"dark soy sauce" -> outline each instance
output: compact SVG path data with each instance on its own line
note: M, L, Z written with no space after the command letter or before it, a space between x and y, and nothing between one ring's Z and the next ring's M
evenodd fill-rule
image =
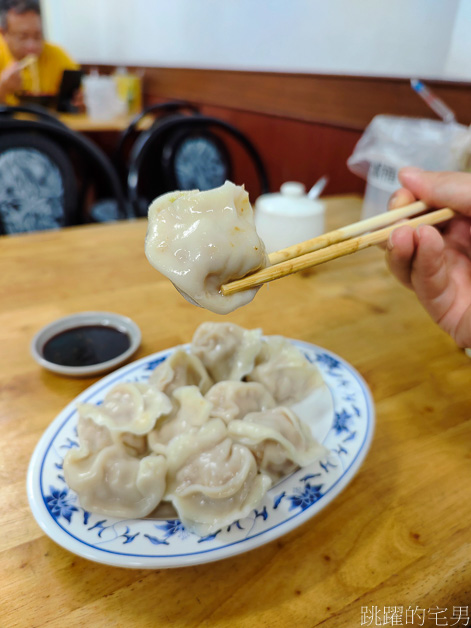
M113 327L101 325L89 325L69 329L59 333L47 341L43 349L43 355L46 360L59 365L77 367L99 364L115 358L125 352L130 346L130 339L128 335Z

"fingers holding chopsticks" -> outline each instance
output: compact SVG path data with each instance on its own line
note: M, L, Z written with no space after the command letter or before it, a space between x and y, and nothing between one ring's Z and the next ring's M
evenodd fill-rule
M421 303L435 321L461 345L471 347L471 173L429 173L415 169L407 169L399 174L402 185L410 185L397 193L392 201L393 206L401 207L358 223L354 223L324 236L322 242L315 238L278 253L283 261L270 260L273 265L221 286L221 291L224 296L269 282L383 242L387 242L387 258L392 271L400 281L415 291ZM407 219L407 224L401 226L398 221ZM416 197L422 200L410 203ZM435 194L432 185L438 186Z
M468 175L464 175L465 179L463 185L462 173L445 173L427 172L417 168L402 168L399 173L399 180L405 187L399 189L390 198L388 210L396 210L401 207L413 203L419 198L431 206L436 207L447 206L456 209L469 207L471 212L471 197L468 190L467 201L465 191L469 184ZM387 244L387 262L393 274L407 287L412 288L411 277L413 262L420 239L408 225L401 226L398 224L397 228L389 238ZM450 230L450 225L457 220L456 218L450 223L445 223L444 230ZM428 239L423 242L422 247L427 253ZM438 238L433 238L433 242L438 242ZM441 230L441 226L434 229ZM429 241L432 242L432 234ZM426 229L423 233L427 233Z
M446 242L442 235L433 227L425 225L414 230L402 228L393 234L388 243L389 263L392 270L401 281L413 289L422 305L434 321L457 340L460 345L460 340L456 333L458 325L469 306L471 284L469 272L469 261L462 259L453 251L447 249ZM412 250L413 254L408 258L406 254Z
M397 229L391 234L386 242L380 244L379 246L386 250L386 259L391 271L403 285L412 289L411 276L412 259L415 251L414 236L414 229L406 225L400 228L400 222ZM410 190L404 188L400 188L390 196L388 207L388 211L396 210L404 206L414 203L417 199Z
M399 221L406 219L408 228L412 229L422 225L438 225L455 217L454 211L448 207L432 211L427 203L420 200L391 211L354 223L270 255L271 266L221 286L221 293L225 296L255 287L317 265L387 241L393 231L400 231ZM410 234L404 237L405 247L390 247L391 268L403 282L409 285L410 266L415 251L414 240ZM399 204L413 197L412 191L405 191L396 196L394 203Z
M415 203L417 199L413 195L410 191L404 188L400 188L400 189L393 193L389 200L388 207L388 211L397 210L401 208ZM385 250L387 247L387 242L379 243L379 247ZM407 221L405 218L397 222L398 227L402 223L406 223ZM408 285L404 281L400 280L406 285Z
M446 288L445 261L444 255L445 247L443 238L435 228L428 225L423 225L414 229L408 226L401 227L392 232L387 243L387 259L389 267L395 276L407 287L415 289L420 299L426 301L435 299Z
M418 168L408 168L401 169L398 176L400 182L403 187L401 192L408 192L413 199L420 199L432 207L450 207L459 213L471 217L470 173L460 172L434 172L424 171ZM412 201L407 200L406 204Z
M414 230L413 234L415 253L411 269L411 282L421 302L429 307L433 317L438 320L444 315L449 304L449 298L445 299L446 295L449 282L449 277L445 254L445 242L440 233L433 227L425 225Z
M412 193L408 190L404 188L401 188L394 193L389 200L388 206L388 210L394 210L410 204L416 201L416 199Z
M411 289L412 289L411 276L412 266L412 262L415 251L414 229L406 225L392 232L384 246L386 249L386 260L391 271L402 284Z
M403 203L410 203L411 199L420 198L433 207L446 205L456 211L453 219L436 228L424 225L414 229L409 226L398 226L388 240L386 257L391 271L403 284L413 289L422 305L434 320L461 346L471 346L471 174L455 172L436 173L407 168L399 172L399 179L405 187L397 192L391 200L391 207L395 208Z
M221 293L225 296L270 282L343 256L352 254L365 248L376 245L387 240L391 233L398 228L395 224L391 225L391 213L386 213L376 217L381 220L385 219L389 221L389 226L373 231L368 230L365 234L338 242L271 266L230 282L221 286ZM450 219L454 216L454 212L448 208L438 210L414 217L409 220L408 225L413 228L422 224L438 224ZM359 224L371 226L369 220L362 223L355 223L351 226L357 232ZM347 231L348 227L343 230Z

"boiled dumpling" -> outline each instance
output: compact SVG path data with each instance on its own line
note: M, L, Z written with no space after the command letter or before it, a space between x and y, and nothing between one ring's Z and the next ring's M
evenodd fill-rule
M248 413L243 420L234 420L228 426L228 432L234 439L250 448L258 462L260 469L266 472L275 480L293 471L298 467L307 466L327 453L326 449L314 439L310 431L289 408L279 407L267 411Z
M135 457L143 457L149 453L149 448L147 435L138 435L128 432L114 434L114 441L123 445L127 453Z
M78 493L81 505L85 510L102 513L107 516L127 518L144 517L151 513L161 501L165 490L166 461L162 455L152 455L138 459L126 453L125 449L117 445L111 445L91 456L80 459L80 450L73 449L65 456L63 468L66 481L69 487Z
M248 448L234 443L228 438L211 450L202 454L198 459L185 466L177 476L177 480L182 478L181 484L177 486L172 496L172 501L185 528L201 536L209 535L230 524L249 515L252 510L258 505L272 484L267 475L258 473L255 460ZM213 478L205 471L210 464L218 468L218 478ZM191 483L189 478L195 478Z
M149 385L158 389L170 396L178 387L195 385L198 386L203 395L207 392L213 383L200 359L195 355L188 353L182 349L178 349L162 363L156 367L149 379Z
M271 394L267 391L265 387L256 382L228 381L221 381L214 385L208 392L205 397L212 405L210 412L211 416L217 418L221 418L227 423L235 419L241 419L248 413L267 409L274 408L276 404Z
M114 444L114 442L109 429L103 425L98 425L90 418L83 414L80 414L80 406L79 408L79 417L77 427L78 436L81 449L86 450L90 453L96 453L107 446Z
M165 448L161 445L166 445L173 438L183 433L189 434L194 432L201 426L208 421L212 408L212 404L203 397L197 386L184 386L174 391L173 395L176 405L176 409L169 416L158 422L157 426L148 436L148 441L151 448L155 451L161 453L165 452Z
M189 436L184 434L172 440L168 448L168 457L169 465L167 497L172 501L185 527L191 531L203 536L213 533L237 520L247 516L260 502L271 484L270 478L266 475L258 472L255 458L248 448L232 441L228 436L224 423L218 419L213 419L200 428L198 434Z
M200 358L210 375L216 382L226 380L239 380L252 371L256 358L262 347L262 333L260 329L247 330L233 323L223 323L205 322L198 327L194 334L191 345L191 352Z
M136 457L143 457L148 451L147 436L134 434L129 432L111 431L104 425L99 425L85 413L83 413L83 407L79 407L78 412L79 416L78 425L78 432L80 444L82 448L88 448L89 452L95 453L109 445L117 443L123 445L129 454ZM86 404L83 405L86 410Z
M256 233L252 209L247 192L241 187L227 181L221 187L206 191L177 191L165 194L154 200L149 209L145 252L149 263L171 280L180 292L201 306L216 313L226 314L250 302L255 296L257 289L248 290L229 296L223 296L220 290L221 285L267 266L268 260L264 245Z
M105 426L113 432L130 433L137 435L143 435L149 432L154 426L158 418L171 412L172 404L168 397L161 392L147 385L138 383L120 383L113 387L107 394L102 404L98 406L87 403L78 406L79 417L90 418L98 425Z
M313 438L310 430L286 404L296 404L296 413L319 397L320 387L324 385L320 373L293 344L281 337L273 337L263 340L261 330L248 330L231 323L204 323L196 331L189 349L179 348L154 370L147 383L119 383L110 388L101 404L84 403L78 406L78 431L79 447L70 450L64 460L64 475L69 487L77 492L82 508L107 516L138 518L149 515L161 501L172 502L185 528L200 535L210 535L244 517L257 508L273 482L300 467L309 465L329 452ZM306 420L311 424L314 418L311 408Z
M256 359L255 367L247 376L246 380L259 382L267 388L279 405L291 405L304 399L314 390L323 385L322 375L316 366L308 361L295 346L286 339L280 336L272 336L263 342L262 348Z
M227 437L227 428L223 421L219 419L211 419L201 426L198 432L198 436L196 439L194 433L184 433L179 435L170 441L167 451L168 467L168 479L171 484L171 478L175 476L176 472L186 463L184 462L193 456L198 455L203 451L210 449Z
M64 458L63 471L68 486L78 494L81 506L86 510L102 513L107 516L127 518L132 517L143 517L151 513L158 505L164 495L167 465L164 456L152 455L139 459L129 454L124 446L112 443L108 428L96 425L91 419L79 419L78 428L80 447L69 450Z

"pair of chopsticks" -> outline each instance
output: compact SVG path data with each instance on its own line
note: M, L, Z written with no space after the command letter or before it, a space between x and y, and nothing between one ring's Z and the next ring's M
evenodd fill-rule
M398 227L406 224L414 228L421 225L434 225L449 220L454 216L454 212L449 208L444 208L424 214L400 224L393 224L429 210L428 206L420 200L411 204L347 226L273 253L269 256L270 266L240 279L232 281L221 286L221 291L224 296L228 296L237 292L252 288L334 259L338 258L386 241L391 233Z
M37 62L37 56L33 54L27 54L22 60L18 62L18 67L20 70L24 69L30 65Z
M41 90L40 89L40 84L38 66L37 64L38 58L35 54L27 54L18 64L18 68L21 70L30 67L31 76L32 84L32 94L39 94Z

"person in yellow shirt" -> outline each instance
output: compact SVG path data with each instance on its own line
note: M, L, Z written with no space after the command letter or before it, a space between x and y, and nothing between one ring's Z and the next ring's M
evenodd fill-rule
M9 105L18 104L18 97L21 93L44 94L54 95L58 93L64 70L75 70L80 68L68 55L63 49L56 45L44 41L43 35L39 0L0 0L0 101Z

